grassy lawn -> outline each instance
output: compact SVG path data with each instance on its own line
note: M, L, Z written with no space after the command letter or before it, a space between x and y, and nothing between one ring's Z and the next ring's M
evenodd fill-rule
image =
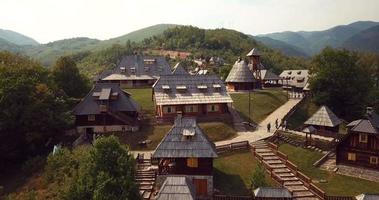
M295 147L288 144L284 144L279 147L279 150L288 155L289 159L298 166L300 170L313 179L313 180L318 181L322 179L328 181L325 183L316 183L319 187L323 189L328 195L355 196L362 193L373 193L379 191L379 184L377 183L360 179L336 174L332 172L321 170L313 166L313 163L322 157L322 153L315 152L301 148Z
M250 182L250 178L258 162L249 151L241 151L222 155L214 161L214 171L215 169L214 178L214 187L219 190L220 190L222 194L243 195L249 195ZM270 177L266 173L266 179L269 184L273 186L274 184Z
M296 111L292 114L288 120L288 127L291 129L295 130L301 127L306 120L310 117L318 110L318 106L314 104L311 100L311 98L306 98L301 104Z
M259 123L264 119L271 113L287 101L287 97L285 92L281 89L266 89L252 92L250 100L251 102L251 118L254 122ZM234 106L244 119L249 119L249 108L248 110L249 104L248 99L249 93L235 93L230 95L234 102Z
M147 117L151 117L154 116L155 108L154 110L154 105L152 99L152 88L143 88L139 89L124 89L124 91L126 91L131 94L132 98L141 106L142 110L144 113L150 115Z

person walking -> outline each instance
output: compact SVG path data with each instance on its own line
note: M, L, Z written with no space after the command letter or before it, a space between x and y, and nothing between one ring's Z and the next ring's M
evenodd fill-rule
M287 120L284 120L283 127L283 128L286 132L287 128Z
M271 126L271 124L269 122L267 125L267 131L270 132Z
M275 128L278 129L278 119L276 119L275 122Z

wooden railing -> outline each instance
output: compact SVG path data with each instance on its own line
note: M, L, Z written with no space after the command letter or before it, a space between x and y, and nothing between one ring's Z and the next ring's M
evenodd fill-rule
M345 196L327 196L326 195L325 200L353 200L357 199L355 197Z
M237 150L245 150L250 149L250 146L248 141L243 141L241 142L237 142L224 145L222 145L216 146L216 150L218 154L220 154Z
M255 199L251 196L240 196L224 195L213 195L213 199L216 200L253 200Z

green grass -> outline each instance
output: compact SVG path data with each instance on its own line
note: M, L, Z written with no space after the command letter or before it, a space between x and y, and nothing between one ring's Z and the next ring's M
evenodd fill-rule
M288 144L284 144L279 147L280 151L288 155L290 161L291 161L299 167L299 170L311 178L316 181L322 180L326 180L326 183L316 183L319 187L325 191L328 195L341 196L355 196L362 193L374 193L379 191L379 184L374 182L347 176L336 174L332 172L321 170L313 166L313 163L318 160L322 157L322 153L315 152L301 148L295 147Z
M281 89L266 89L252 92L250 100L251 102L251 114L250 118L255 122L258 123L265 119L266 117L282 105L287 101L287 97L285 92ZM241 115L245 120L249 119L249 93L235 93L230 95L234 102L233 104L236 109Z
M311 98L307 98L300 104L296 111L292 114L288 120L288 125L289 129L291 129L295 130L301 127L307 119L311 117L318 109L318 106L312 102Z
M207 134L211 141L215 142L232 138L236 136L237 132L233 129L232 124L221 122L204 122L198 124L205 134Z
M152 88L144 88L140 89L125 89L123 90L131 94L131 97L140 105L142 110L144 114L147 114L147 117L153 117L155 112L154 106L152 98Z
M255 167L257 166L258 162L249 151L242 151L235 153L230 153L222 155L214 161L214 187L219 190L222 194L239 195L250 195L249 189L251 184L250 179ZM270 177L266 173L266 182L273 186L274 184Z

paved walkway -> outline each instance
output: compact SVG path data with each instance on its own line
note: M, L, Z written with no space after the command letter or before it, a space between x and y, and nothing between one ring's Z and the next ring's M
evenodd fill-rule
M327 137L314 134L312 134L312 138L323 139L321 140L331 141L335 139L332 137ZM292 130L287 130L287 132L295 134L301 136L305 137L306 135L306 133ZM309 138L309 135L308 136Z
M300 99L291 99L288 101L272 113L265 119L260 123L257 130L253 131L242 131L237 133L237 137L227 140L216 142L216 145L222 145L231 143L236 142L246 141L252 142L266 138L272 136L275 131L275 122L277 118L279 121L295 106L302 100ZM267 124L270 123L271 125L271 132L267 132Z

